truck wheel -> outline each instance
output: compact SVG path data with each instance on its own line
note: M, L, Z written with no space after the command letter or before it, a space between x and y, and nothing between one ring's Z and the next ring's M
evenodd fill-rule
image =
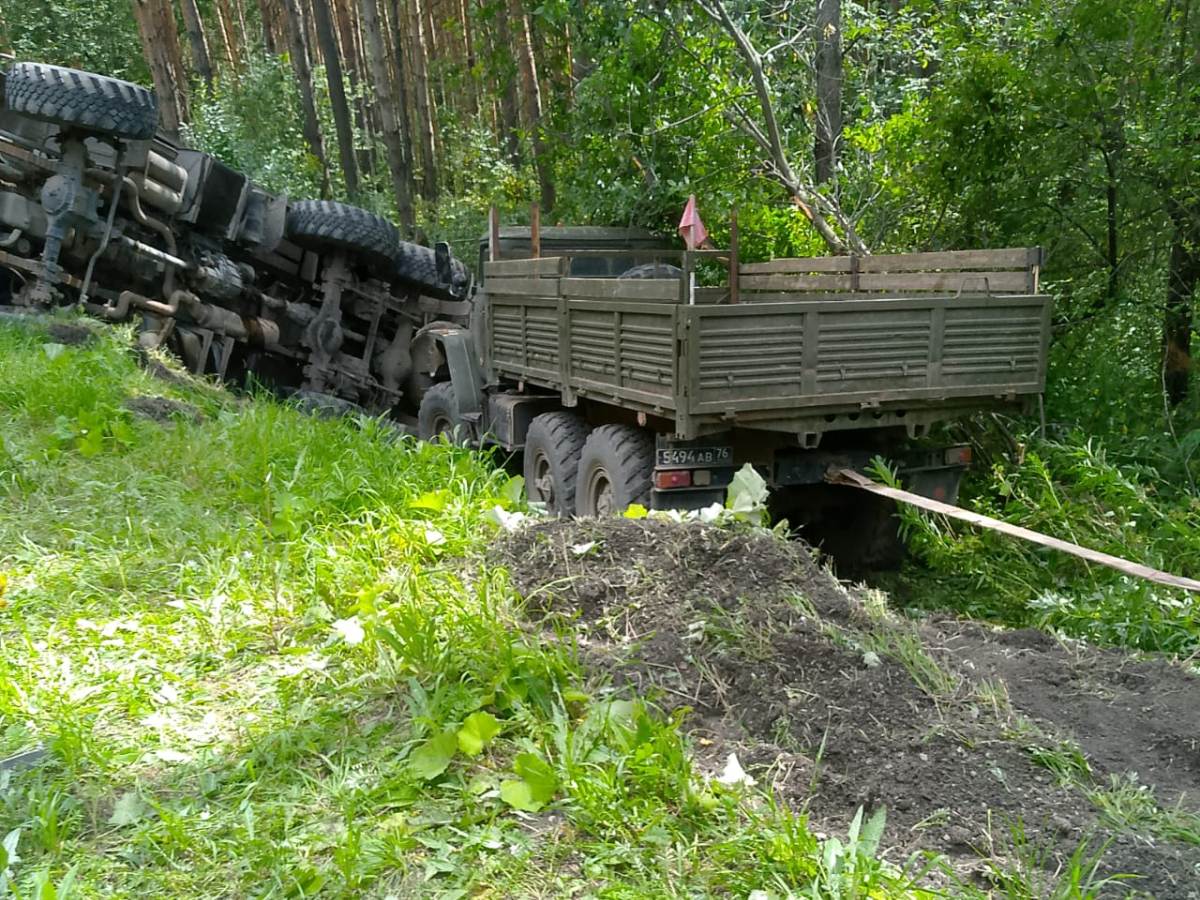
M619 514L634 502L649 507L656 444L651 434L635 427L626 425L604 425L593 430L584 444L578 470L575 498L576 514L582 516L603 516Z
M451 258L452 281L445 283L439 276L434 249L406 241L400 241L395 252L392 274L395 281L414 288L431 297L450 300L461 298L470 283L470 275L464 264L456 258Z
M528 500L544 503L548 511L559 516L570 515L576 509L576 484L581 454L589 432L589 427L581 417L573 413L560 411L540 414L534 418L526 434L524 454L524 478Z
M372 268L382 273L389 271L399 242L399 234L395 226L381 217L360 208L334 201L321 201L304 200L289 205L286 223L286 235L297 244L316 251L344 250L357 255Z
M31 62L21 62L13 65L7 74L5 82L5 103L10 110L38 119L65 126L71 126L130 140L153 139L158 126L157 100L152 92L140 86L124 81L73 69Z
M670 264L656 262L638 265L621 273L617 278L624 279L676 279L682 277L683 269Z
M418 411L418 438L431 442L441 438L451 443L466 446L470 438L470 427L459 415L457 402L451 382L445 381L434 385L423 396Z

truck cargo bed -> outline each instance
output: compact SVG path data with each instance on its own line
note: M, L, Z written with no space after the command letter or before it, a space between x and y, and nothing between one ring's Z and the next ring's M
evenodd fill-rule
M486 360L493 381L511 380L560 392L565 406L575 405L582 397L674 420L676 436L686 439L734 426L818 436L825 431L903 424L916 434L933 421L960 413L963 407L1016 402L1043 391L1051 309L1050 298L1036 293L991 294L978 271L933 273L928 294L919 296L920 277L909 271L897 275L911 295L887 296L887 275L874 277L881 295L814 293L811 299L797 287L782 295L777 286L806 276L768 275L766 301L745 290L742 302L730 303L730 289L692 289L686 279L580 279L567 277L564 258L492 262L487 271L488 333ZM1006 286L1029 283L1004 272L1007 280L989 276ZM793 260L769 264L791 263L793 271L814 261Z

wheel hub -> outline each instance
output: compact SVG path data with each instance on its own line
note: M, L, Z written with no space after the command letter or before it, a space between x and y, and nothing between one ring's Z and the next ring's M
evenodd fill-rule
M616 501L611 480L605 470L597 469L592 473L589 483L589 497L592 509L599 518L613 515L616 511Z
M539 453L535 459L534 472L535 476L533 486L538 498L550 508L554 507L556 499L554 487L554 481L549 461L544 454Z

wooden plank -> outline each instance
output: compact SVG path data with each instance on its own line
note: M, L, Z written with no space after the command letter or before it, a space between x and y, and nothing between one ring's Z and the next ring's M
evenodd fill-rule
M740 282L741 290L747 293L766 291L772 292L787 291L820 291L831 292L843 290L849 291L852 287L852 276L848 274L785 274L747 275L743 272Z
M977 269L990 270L1025 269L1028 264L1028 248L1006 248L998 249L923 252L913 253L867 255L859 258L859 269L863 272L913 272L940 269Z
M556 297L558 290L559 279L547 277L543 278L526 278L516 277L498 278L493 276L486 281L484 291L491 296L505 296Z
M563 257L544 257L546 258L504 260L485 263L485 274L486 278L512 276L526 277L533 276L556 276L561 274L565 271L566 261Z
M853 470L843 469L829 475L830 482L856 488L962 521L1072 555L1085 561L1105 566L1126 574L1169 587L1200 594L1200 581L1165 572L1003 521L906 491L881 485Z
M1024 293L1027 288L1027 276L1024 271L1002 272L993 271L973 273L943 272L864 274L859 276L861 290L868 291L900 293L918 291L959 293Z
M852 263L849 256L835 257L787 258L755 263L744 263L739 266L740 275L799 274L825 272L850 272Z
M679 302L680 279L612 279L590 278L564 278L561 282L562 294L569 299L618 300L638 300L664 302Z

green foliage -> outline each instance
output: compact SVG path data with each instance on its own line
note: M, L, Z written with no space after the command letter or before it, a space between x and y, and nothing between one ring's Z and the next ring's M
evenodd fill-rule
M30 60L79 68L145 84L150 82L149 70L139 51L140 40L128 0L56 0L52 2L13 2L4 2L0 18L0 51L11 53L19 60Z
M1200 644L1200 611L1195 597L993 532L961 528L903 506L900 513L909 545L920 560L938 573L938 586L916 600L924 606L950 605L970 615L997 619L1015 625L1035 625L1060 629L1072 636L1139 649L1189 654ZM1077 433L1067 442L1032 442L1021 465L999 463L974 488L971 506L979 512L1115 555L1192 578L1200 574L1200 536L1193 525L1200 510L1200 499L1163 481L1156 470L1147 465L1116 465L1098 444Z
M200 90L192 100L192 120L185 128L184 138L198 148L206 151L270 189L300 199L321 197L321 173L319 163L309 150L302 137L302 115L299 92L286 59L253 52L248 55L236 78L226 75L215 80L211 93Z

